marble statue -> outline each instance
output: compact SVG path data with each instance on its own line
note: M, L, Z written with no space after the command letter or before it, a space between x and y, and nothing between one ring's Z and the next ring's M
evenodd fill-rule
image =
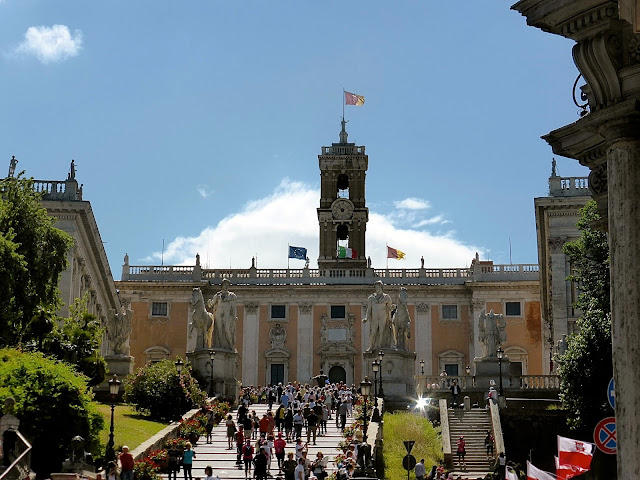
M209 302L209 307L212 309L216 326L216 332L214 344L214 348L220 348L235 351L235 333L237 318L236 309L237 303L237 299L236 295L228 290L230 284L229 280L225 278L221 283L222 289L214 295L214 296Z
M383 292L383 285L381 281L377 281L374 283L376 292L368 297L367 307L363 323L370 321L370 340L369 351L379 348L391 348L394 342L393 333L394 335L391 317L392 302L390 296Z
M195 350L209 349L212 348L212 338L214 330L214 316L210 313L206 311L203 294L199 288L193 288L190 306L191 320L189 332L190 338L194 329L196 332L196 343Z
M406 340L411 336L410 331L411 321L407 305L407 290L405 287L401 287L399 295L398 305L394 313L392 321L394 329L395 339L395 349L407 351L407 345Z
M117 355L129 355L129 347L127 344L132 328L132 323L133 311L129 303L121 305L119 313L114 309L109 309L106 324L106 333L109 341L110 349L110 354Z
M478 322L479 332L479 339L484 348L484 356L493 358L497 357L497 351L501 344L506 341L506 322L502 314L495 314L492 309L487 315L485 308L480 313Z

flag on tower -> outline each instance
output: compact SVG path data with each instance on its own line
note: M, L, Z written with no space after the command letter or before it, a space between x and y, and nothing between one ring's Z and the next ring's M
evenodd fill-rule
M527 460L527 480L556 480L554 476L547 472L541 470L534 466Z
M339 246L338 249L337 254L338 258L358 258L357 250L349 248L341 246Z
M289 246L289 253L288 258L306 260L307 253L307 249L302 247Z
M558 445L558 459L560 465L569 465L581 468L586 470L590 469L590 466L594 451L594 445L589 442L581 441L563 437L558 435L557 439Z
M363 96L352 93L345 91L344 90L345 100L345 104L348 105L360 106L364 105L365 101L365 97Z
M387 247L387 258L396 259L405 259L405 253L401 251L388 246Z

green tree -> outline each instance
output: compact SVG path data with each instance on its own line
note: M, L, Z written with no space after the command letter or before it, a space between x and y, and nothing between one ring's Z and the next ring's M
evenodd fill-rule
M50 312L57 310L60 304L58 285L60 275L67 265L66 255L73 243L72 237L54 226L56 220L49 216L41 203L41 196L33 190L33 179L24 179L21 174L16 177L11 177L0 180L0 261L3 265L0 269L0 303L3 307L0 311L0 346L22 345L34 340L41 342L52 326Z
M190 409L201 405L206 398L206 393L198 388L198 383L192 376L187 364L181 375L178 375L175 365L171 360L165 360L142 367L133 376L129 376L125 381L125 401L135 405L138 410L148 413L151 418L168 420L174 418Z
M99 385L106 379L106 363L99 351L104 330L101 326L98 318L87 311L88 295L86 293L83 299L76 299L74 305L70 306L70 318L59 319L45 339L42 351L52 355L59 359L75 365L78 370L89 378L89 386Z
M32 467L40 478L46 478L52 472L60 471L63 460L67 457L72 437L79 435L86 440L85 449L95 455L99 453L99 434L104 422L103 418L97 411L85 376L80 374L70 365L46 357L40 353L28 353L6 348L0 351L0 403L10 396L15 399L15 414L20 420L20 432L33 444L32 459Z
M561 378L561 398L568 415L568 424L574 428L582 427L587 431L592 429L605 413L610 412L605 393L613 372L612 363L612 343L611 336L609 252L606 234L595 230L590 225L599 218L595 201L590 201L581 211L581 218L577 225L581 232L580 238L576 241L565 244L564 251L569 257L572 265L572 274L569 278L579 286L579 295L575 306L582 311L582 317L576 322L577 333L568 337L566 353L558 356L559 367L557 372Z

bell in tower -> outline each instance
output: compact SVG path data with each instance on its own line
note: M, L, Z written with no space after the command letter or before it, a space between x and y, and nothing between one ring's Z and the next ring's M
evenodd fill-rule
M321 176L321 192L320 205L317 211L320 230L319 238L320 242L318 265L320 269L338 268L351 269L364 269L367 265L365 251L366 225L368 220L368 210L365 199L365 182L368 165L368 157L365 153L365 147L356 145L347 141L346 122L343 117L339 143L333 143L328 147L322 147L322 153L318 157Z

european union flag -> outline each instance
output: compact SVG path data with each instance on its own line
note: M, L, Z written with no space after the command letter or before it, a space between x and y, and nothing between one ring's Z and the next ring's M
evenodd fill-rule
M307 253L307 249L302 247L299 247L289 246L289 253L288 258L292 258L297 259L306 260Z

